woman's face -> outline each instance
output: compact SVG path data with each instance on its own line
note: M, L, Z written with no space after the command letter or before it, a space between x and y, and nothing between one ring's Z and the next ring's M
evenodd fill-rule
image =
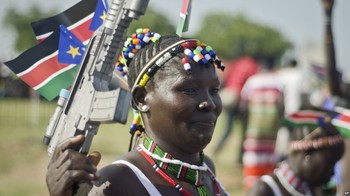
M206 67L198 64L191 61L191 66L192 70L190 75L185 71L181 62L180 58L176 57L167 65L164 70L159 70L155 76L154 87L150 90L149 88L145 97L145 102L150 108L148 116L149 124L150 128L154 134L154 140L166 150L171 150L173 146L185 153L196 153L204 149L211 140L217 119L222 109L222 104L218 93L220 86L220 82L213 65ZM199 104L203 102L207 102L208 106L200 110Z

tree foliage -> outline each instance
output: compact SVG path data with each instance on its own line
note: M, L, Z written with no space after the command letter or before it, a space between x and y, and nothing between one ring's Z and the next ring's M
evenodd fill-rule
M40 10L38 5L33 5L25 12L19 11L18 9L14 8L10 8L6 11L4 21L3 21L5 26L10 28L10 29L14 30L15 42L15 43L14 47L17 52L22 52L22 51L26 50L36 44L36 41L34 33L31 28L30 23L37 20L48 17L52 15L56 12L52 11L43 12L41 9Z
M203 19L204 23L195 37L196 37L214 47L219 56L224 59L232 59L243 55L262 56L266 56L273 57L277 59L281 57L286 50L292 47L291 43L283 37L283 35L278 31L270 27L255 23L248 20L242 15L233 16L228 14L212 14Z
M141 16L139 20L134 20L131 24L129 29L128 30L128 35L134 33L137 28L146 28L146 27L151 29L151 31L156 31L156 32L161 34L162 35L173 34L176 32L174 27L165 16L149 8L147 8L147 10L144 16Z

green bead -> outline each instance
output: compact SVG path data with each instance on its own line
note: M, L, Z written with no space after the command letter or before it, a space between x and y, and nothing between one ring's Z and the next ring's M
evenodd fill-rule
M138 28L136 31L137 34L142 34L143 33L143 29L142 28Z

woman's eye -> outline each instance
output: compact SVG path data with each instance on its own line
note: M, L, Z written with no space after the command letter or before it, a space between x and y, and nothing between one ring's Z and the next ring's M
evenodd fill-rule
M214 88L211 90L211 94L216 95L218 94L220 89L218 88Z
M197 92L196 89L192 88L186 88L188 89L184 89L183 91L185 94L192 95L196 93Z

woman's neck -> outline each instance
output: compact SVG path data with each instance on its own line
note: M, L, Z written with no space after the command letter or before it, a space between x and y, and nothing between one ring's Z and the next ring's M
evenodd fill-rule
M280 182L284 189L288 191L291 195L296 196L303 196L307 195L308 196L312 195L312 194L307 182L304 180L295 175L295 173L294 173L286 162L282 162L282 164L275 170L275 174Z
M201 158L201 152L191 153L187 152L186 149L184 150L174 147L174 144L170 144L167 142L163 142L166 140L162 139L161 139L154 134L152 133L146 133L148 134L144 134L143 143L147 136L148 137L154 142L164 151L172 155L174 159L176 159L181 160L190 164L198 164Z

